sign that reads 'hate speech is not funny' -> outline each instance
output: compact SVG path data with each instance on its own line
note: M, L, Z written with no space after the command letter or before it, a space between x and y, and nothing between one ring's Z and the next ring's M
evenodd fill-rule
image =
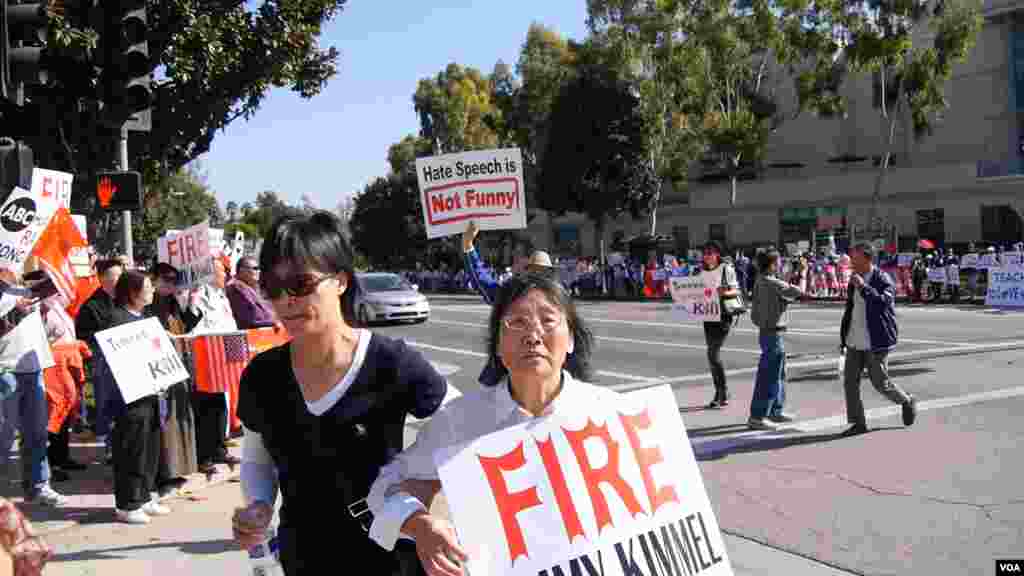
M96 333L95 337L109 366L125 402L129 403L164 390L174 384L188 379L189 374L170 339L157 318L150 318L125 324Z
M519 149L494 149L436 156L416 159L416 167L419 186L422 196L424 219L428 239L462 233L469 220L475 220L481 230L521 229L526 227L526 207L521 156Z
M435 454L443 487L459 539L469 556L468 572L493 576L539 576L578 575L631 576L652 574L725 576L733 574L725 545L671 389L667 386L622 395L588 406L570 407L542 420L502 430Z

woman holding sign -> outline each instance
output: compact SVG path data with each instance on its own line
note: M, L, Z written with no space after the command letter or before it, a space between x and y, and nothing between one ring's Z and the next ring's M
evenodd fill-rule
M739 286L735 270L732 266L722 261L720 244L711 240L703 247L703 274L714 275L717 280L721 314L719 321L708 321L703 324L707 350L707 355L716 395L707 407L714 409L728 405L730 397L728 390L724 364L721 359L721 350L730 332L734 317L727 312L730 310L729 301L736 301L740 297Z
M308 216L288 217L278 221L267 235L260 253L261 287L293 341L255 356L241 376L238 413L245 429L241 472L242 488L247 507L236 511L232 521L235 538L246 549L265 541L279 488L283 496L278 533L281 563L286 574L319 574L328 571L345 557L366 565L365 574L398 574L401 556L383 550L366 537L369 521L365 499L379 470L401 450L406 415L426 418L438 410L447 390L447 383L423 357L401 341L374 334L356 324L353 304L358 285L354 282L353 253L342 233L343 225L335 215L320 211Z
M540 420L568 410L576 410L616 401L616 393L585 383L590 371L589 361L593 342L592 334L576 311L572 298L560 284L546 277L529 274L512 277L498 289L489 322L489 356L507 369L508 377L454 400L431 419L419 434L414 444L383 469L373 486L367 502L375 516L369 536L386 549L394 547L400 536L415 538L418 556L429 576L458 576L467 555L459 545L449 522L427 511L430 501L440 489L434 455L438 449L457 445L517 424ZM576 362L567 369L566 356L573 352Z
M156 479L159 465L161 422L163 399L154 393L124 406L118 389L116 393L121 409L116 412L112 443L116 513L117 518L129 524L149 524L150 517L169 514L171 510L159 503L156 497ZM145 309L153 302L154 288L149 277L141 272L128 270L121 275L115 287L115 307L111 313L111 327L146 319Z

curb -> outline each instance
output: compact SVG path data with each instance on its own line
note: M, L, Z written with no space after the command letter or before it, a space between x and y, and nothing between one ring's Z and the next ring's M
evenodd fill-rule
M22 498L11 498L30 521L35 534L45 537L64 533L84 525L98 523L117 523L113 516L113 508L97 507L89 512L77 514L70 518L60 518L62 510L73 510L76 506L75 500L83 495L67 495L70 501L65 507L45 508L35 505L25 505ZM192 500L195 494L209 488L240 479L240 466L235 466L233 469L223 464L217 464L215 473L211 476L197 472L188 476L186 484L167 496L160 498L161 502ZM229 452L235 456L240 456L240 447L230 447ZM41 513L54 517L54 519L32 519ZM58 492L62 491L59 483L56 487ZM104 493L97 496L109 496L109 493ZM103 464L93 464L93 466L106 466ZM203 500L197 497L196 501Z

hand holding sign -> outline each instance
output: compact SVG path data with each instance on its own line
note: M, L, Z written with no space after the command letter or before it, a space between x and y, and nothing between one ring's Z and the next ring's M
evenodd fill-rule
M462 244L464 252L469 252L473 247L474 242L479 232L479 227L474 220L470 220L465 230L462 235Z
M419 512L411 517L405 524L409 535L414 537L416 542L417 555L428 576L462 576L463 572L461 565L468 560L468 556L458 542L453 528L450 522L445 519L426 512Z

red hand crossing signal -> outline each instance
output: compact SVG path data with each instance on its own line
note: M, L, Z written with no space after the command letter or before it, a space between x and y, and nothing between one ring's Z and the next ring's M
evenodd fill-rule
M99 183L97 189L97 196L101 207L105 209L109 207L111 201L117 192L117 188L113 183L112 179L108 176L99 177Z
M142 199L141 176L138 172L109 172L98 174L96 182L96 197L101 208L108 211L137 210L141 208Z

